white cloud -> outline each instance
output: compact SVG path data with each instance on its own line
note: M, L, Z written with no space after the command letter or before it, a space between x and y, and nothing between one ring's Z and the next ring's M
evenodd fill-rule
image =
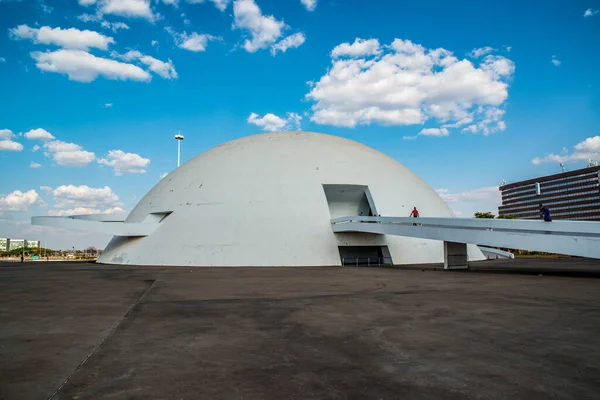
M123 60L128 62L136 60L142 57L143 55L142 53L136 50L131 50L123 54L120 54L115 51L111 52L111 56L117 58L119 58Z
M206 48L209 41L218 40L222 38L213 36L209 34L199 34L195 32L188 35L186 32L179 34L175 33L171 31L174 38L178 47L187 50L194 52L202 52L206 51Z
M439 136L437 137L444 136L448 136L449 132L447 128L424 128L426 129L422 129L419 133L419 135L428 136Z
M0 140L0 151L22 151L23 149L23 145L17 142L15 142L9 139L3 139L5 140Z
M86 6L97 5L97 10L96 15L101 16L104 14L111 14L124 17L143 18L153 22L160 17L152 11L150 0L79 0L79 5Z
M233 28L241 30L250 37L245 40L242 46L245 50L252 53L262 49L270 48L273 56L279 51L284 52L290 48L296 48L303 44L306 39L303 33L297 33L280 40L284 30L289 27L282 20L280 21L273 16L264 16L254 0L235 0L233 5L234 15L234 21Z
M153 13L150 3L150 0L101 0L99 10L104 14L112 14L126 17L143 18L153 22L159 17Z
M488 107L480 106L474 113L477 119L477 122L462 129L462 132L467 133L482 133L485 137L499 131L502 131L506 129L506 125L502 118L505 113L505 111L496 107ZM455 123L454 125L459 126L472 122L474 117L470 116Z
M558 59L557 59L556 55L553 55L551 61L552 64L557 67L561 65L561 61Z
M81 146L77 145L78 144L64 142L57 140L46 143L43 147L52 153L59 152L64 152L77 151L81 150Z
M29 140L39 140L46 141L55 139L55 137L43 128L36 128L38 129L33 129L25 133L23 136Z
M251 37L245 40L243 46L246 51L253 52L270 47L273 44L281 37L282 31L285 27L285 22L276 20L273 16L264 16L256 3L252 0L235 0L233 5L234 15L234 22L233 27L247 32Z
M97 209L86 207L74 207L76 208L68 209L50 210L48 213L49 216L70 216L77 215L100 214L110 214L123 213L126 211L120 207L115 207L104 210Z
M32 151L35 152L41 148L40 146L36 144L36 145L33 146Z
M115 175L119 176L125 173L144 173L146 172L145 168L150 164L150 160L142 157L140 155L132 153L126 153L121 150L110 150L106 158L97 160L99 164L106 165L114 169Z
M501 204L501 194L497 186L489 186L475 189L463 192L453 193L446 189L437 189L436 191L442 198L453 210L455 214L468 218L472 218L475 212L492 212L497 215L498 206Z
M107 209L102 212L104 214L109 214L124 213L125 211L123 208L119 207L113 207L108 209Z
M501 198L499 188L496 186L489 187L485 187L459 193L452 193L447 189L437 189L436 191L446 202L450 203L454 203L462 201L475 201L480 200L495 199L500 200Z
M114 60L105 58L97 57L89 53L79 50L60 50L51 52L34 52L30 55L37 61L36 66L43 71L59 73L68 75L70 80L82 82L90 82L95 80L98 76L102 76L108 79L117 80L151 81L151 75L147 72L136 65L124 63Z
M26 192L21 192L20 190L16 190L11 193L3 197L0 197L0 211L27 211L28 207L35 204L42 204L43 202L41 198L38 193L34 190L30 190Z
M466 59L459 60L449 51L441 48L427 49L408 40L395 39L390 45L380 48L382 54L376 57L354 56L332 60L332 65L328 72L315 83L311 83L311 89L306 98L313 101L311 121L321 124L350 127L362 124L401 125L422 124L430 119L438 121L447 128L452 124L471 119L475 123L494 123L488 130L503 128L504 122L486 116L496 117L504 112L500 109L508 97L508 87L514 71L514 63L505 57L488 55L476 64ZM370 55L376 48L373 43L370 47ZM480 125L473 128L484 130ZM339 54L349 53L340 50Z
M303 44L306 39L304 33L296 33L286 37L272 46L271 47L271 55L275 55L278 51L285 52L290 48L296 48Z
M86 185L77 186L73 185L63 185L53 189L46 186L41 187L41 190L52 196L56 202L53 208L60 209L72 209L76 208L99 209L111 209L123 207L123 203L119 201L119 197L114 193L110 187L106 186L102 188L92 188ZM54 211L57 213L60 211Z
M493 52L497 50L489 46L484 46L486 47L476 48L474 49L467 55L473 58L478 58L482 56ZM508 52L511 50L507 50Z
M38 4L43 12L47 14L50 14L53 10L53 8L43 3L43 1L40 1Z
M128 61L138 60L149 68L153 72L165 79L177 79L178 75L170 58L166 63L153 57L143 54L136 50L131 50L124 54L120 55L114 51L111 55L122 59Z
M586 139L583 141L574 146L575 150L578 151L583 152L587 152L600 153L600 136L595 136Z
M109 44L115 43L113 38L105 36L97 32L88 30L81 30L74 28L63 29L59 27L53 28L46 26L39 28L32 28L26 25L20 25L9 30L11 38L17 40L29 39L38 44L51 44L70 49L85 50L89 50L89 48L97 48L102 50L106 50Z
M103 107L106 108L111 108L113 107L113 103L105 103Z
M299 130L302 117L296 113L288 113L286 118L279 117L271 113L267 113L262 117L255 113L251 113L247 120L248 123L253 124L260 127L266 131Z
M599 10L590 8L588 8L584 13L583 17L590 17L594 16L599 13Z
M0 129L0 139L11 139L15 136L11 130L9 129Z
M314 11L317 5L317 0L300 0L302 4L308 11Z
M203 3L206 1L211 1L214 5L215 7L221 11L225 11L227 7L231 0L188 0L188 3L193 3L191 4L198 3Z
M160 178L162 179L165 178L168 174L167 172L160 174Z
M79 15L77 18L83 22L98 22L102 20L102 15L101 13L93 14L89 14L86 13Z
M131 28L128 25L122 22L113 22L103 21L102 20L101 25L103 28L110 29L114 32L118 31L120 29L126 30Z
M591 159L596 161L600 160L600 136L593 136L595 137L590 137L579 143L574 146L574 150L570 155L565 148L562 154L550 153L543 157L537 157L532 160L532 164L536 165L547 162L563 163L568 162L587 161Z
M46 143L43 146L46 151L45 152L46 157L52 158L58 165L67 166L82 167L87 165L95 159L95 154L92 152L84 151L82 147L76 144L63 142L58 140L54 140Z
M33 162L33 160L30 164L30 168L36 169L34 168L39 168L43 165Z
M153 72L165 79L177 79L178 75L170 58L166 63L162 61L150 56L145 55L140 58L140 61L143 63Z
M331 58L337 58L345 56L356 57L377 55L381 53L380 44L377 39L366 39L356 38L352 44L348 43L342 43L334 48L331 53Z
M121 29L126 30L131 28L128 25L122 22L112 22L103 20L103 16L102 12L98 11L97 10L96 14L89 14L85 13L76 17L80 20L84 22L99 22L101 27L107 29L111 29L114 33Z

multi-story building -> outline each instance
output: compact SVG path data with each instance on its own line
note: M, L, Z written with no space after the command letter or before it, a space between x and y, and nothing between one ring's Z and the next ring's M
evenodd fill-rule
M38 240L26 240L26 247L29 248L39 248L40 246L40 241Z
M25 247L29 249L40 248L40 241L38 240L11 239L11 238L0 238L0 251L9 251Z
M9 239L9 251L16 250L14 249L24 248L25 246L26 241L23 239Z
M499 214L508 214L515 215L520 219L540 219L540 203L549 208L553 219L600 221L600 166L592 166L582 169L501 185L502 203L498 210Z

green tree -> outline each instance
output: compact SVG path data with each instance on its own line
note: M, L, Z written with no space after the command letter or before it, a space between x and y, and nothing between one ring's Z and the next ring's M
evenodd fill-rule
M494 219L495 217L492 212L475 212L474 216L476 217L474 218L481 218L490 219Z
M496 218L501 219L518 219L518 217L516 215L512 214L501 214Z

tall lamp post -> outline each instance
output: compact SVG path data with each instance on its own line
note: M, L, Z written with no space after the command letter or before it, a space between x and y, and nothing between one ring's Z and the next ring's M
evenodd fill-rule
M175 135L175 139L177 140L178 144L178 161L177 165L179 168L180 164L180 151L181 141L185 140L184 139L184 136L180 134L180 132L178 132L178 134Z

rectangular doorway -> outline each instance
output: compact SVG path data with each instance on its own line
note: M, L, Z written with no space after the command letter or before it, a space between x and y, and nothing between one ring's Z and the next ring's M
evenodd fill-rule
M393 261L391 255L387 246L340 246L338 247L341 260L342 266L370 266L393 265Z
M377 210L370 192L368 186L364 185L336 184L323 184L323 188L326 196L330 212L332 218L361 215L366 216L377 216Z

